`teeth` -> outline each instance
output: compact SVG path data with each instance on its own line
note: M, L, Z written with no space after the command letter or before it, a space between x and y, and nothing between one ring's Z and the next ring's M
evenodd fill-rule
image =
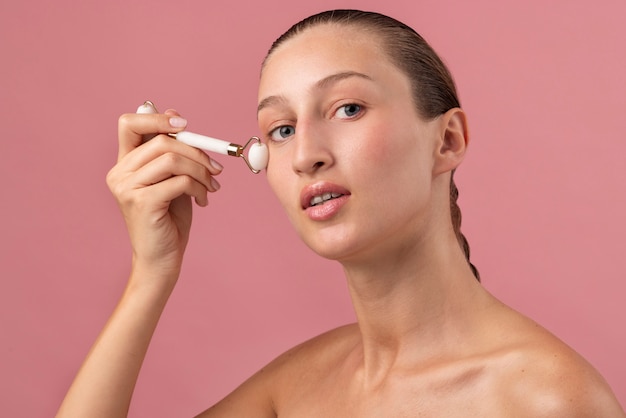
M323 203L326 201L342 196L342 194L338 193L324 193L326 194L316 196L311 199L310 204L311 206L315 206Z

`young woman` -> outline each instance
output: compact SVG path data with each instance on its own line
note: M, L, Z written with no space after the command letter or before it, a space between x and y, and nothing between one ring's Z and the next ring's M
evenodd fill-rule
M315 253L342 263L359 323L330 331L283 354L202 415L206 417L455 417L624 417L624 413L604 380L585 360L540 326L500 303L480 285L461 227L452 172L463 160L468 143L467 124L448 71L431 48L411 28L383 15L354 11L330 11L299 22L274 43L263 65L259 91L258 120L271 154L266 177L300 236ZM57 416L62 417L126 417L136 379L158 319L178 278L191 222L191 197L201 206L207 205L207 192L217 192L221 166L202 152L161 135L142 145L142 134L178 132L186 123L174 110L154 115L123 114L119 122L120 159L107 178L126 220L133 247L132 272L125 292L73 383Z

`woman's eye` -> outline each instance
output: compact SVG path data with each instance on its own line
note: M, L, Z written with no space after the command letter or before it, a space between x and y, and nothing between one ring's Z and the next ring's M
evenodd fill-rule
M276 128L271 131L270 132L270 138L275 141L281 141L295 134L295 127L288 125L284 125Z
M361 111L361 107L360 105L351 103L346 105L342 106L336 111L335 116L341 119L347 119L352 118L358 115Z

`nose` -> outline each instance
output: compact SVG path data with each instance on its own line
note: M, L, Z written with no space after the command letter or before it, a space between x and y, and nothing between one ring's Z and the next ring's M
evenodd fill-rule
M296 138L295 136L292 164L294 172L301 175L309 175L328 168L334 163L332 151L330 146L331 142L326 132L319 127L309 124L299 123L296 129Z

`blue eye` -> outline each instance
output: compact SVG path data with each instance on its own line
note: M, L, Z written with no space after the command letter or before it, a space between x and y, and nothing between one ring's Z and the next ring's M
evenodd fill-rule
M287 125L283 125L278 127L271 131L269 135L272 140L276 141L280 141L285 139L295 134L295 127Z
M336 112L335 114L338 118L343 119L347 119L352 118L356 116L360 113L362 109L360 105L352 103L340 107Z

